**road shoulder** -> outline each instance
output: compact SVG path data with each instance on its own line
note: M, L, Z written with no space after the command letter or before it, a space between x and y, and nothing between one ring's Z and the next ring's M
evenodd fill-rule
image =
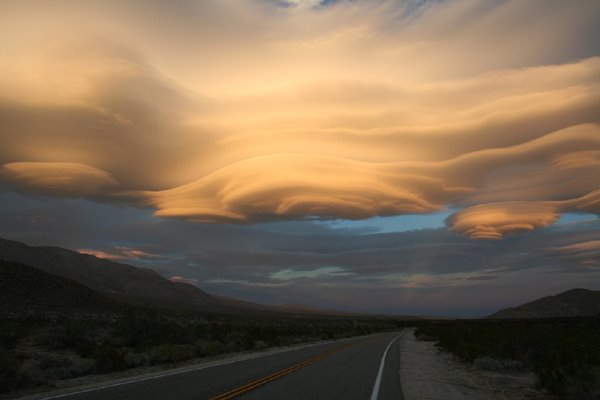
M533 400L541 400L547 398L535 388L535 376L531 373L503 373L484 371L457 361L452 355L441 352L435 347L434 342L416 340L413 329L407 329L400 340L400 376L405 400Z
M105 375L93 375L62 381L52 390L44 390L40 388L35 392L16 397L5 397L6 399L19 400L38 400L94 390L102 388L123 385L139 381L154 379L171 375L175 375L192 371L234 363L255 358L267 357L281 353L338 342L342 343L351 340L378 335L372 335L358 336L334 340L327 340L273 348L257 351L225 354L214 357L189 360L178 366L168 365L159 365L152 367L133 369Z

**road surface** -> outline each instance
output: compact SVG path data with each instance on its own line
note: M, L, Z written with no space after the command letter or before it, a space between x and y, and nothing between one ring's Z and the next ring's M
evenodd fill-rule
M52 397L45 399L78 400L191 400L212 399L217 400L238 399L243 400L256 399L317 400L321 399L374 400L402 399L402 392L400 387L398 338L400 333L396 332L322 344L220 365L204 367L177 373L170 373L106 386Z

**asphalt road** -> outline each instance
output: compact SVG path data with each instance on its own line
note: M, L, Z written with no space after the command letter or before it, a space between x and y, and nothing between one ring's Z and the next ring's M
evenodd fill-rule
M225 364L173 374L131 381L80 392L52 397L45 399L84 400L191 400L212 399L216 400L237 399L281 399L292 400L297 399L316 400L323 399L366 400L403 399L400 385L398 337L401 333L397 332L322 344Z

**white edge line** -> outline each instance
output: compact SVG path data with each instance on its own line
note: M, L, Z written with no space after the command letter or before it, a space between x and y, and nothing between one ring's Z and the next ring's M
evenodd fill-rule
M401 335L398 335L388 344L382 356L378 372L373 388L370 398L370 400L377 400L378 398L381 380L384 368L386 358L388 351L391 346Z
M262 353L228 360L217 361L186 369L178 369L178 370L156 375L149 376L141 378L119 382L113 384L98 386L83 390L54 395L47 397L40 398L40 400L48 400L61 398L90 392L129 384L149 380L180 374L196 371L213 367L230 364L243 361L274 355L282 353L320 345L344 341L361 338L361 337L360 336L331 341L304 345L297 347L271 351L266 353ZM372 335L361 336L363 337L367 337Z

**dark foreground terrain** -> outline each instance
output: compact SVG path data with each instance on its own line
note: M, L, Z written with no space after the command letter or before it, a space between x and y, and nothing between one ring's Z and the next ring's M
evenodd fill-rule
M156 376L139 379L47 397L47 399L58 398L78 400L124 399L163 400L177 399L184 400L208 399L221 400L233 398L240 399L342 399L355 400L370 399L374 394L377 399L402 399L398 372L398 352L396 348L386 353L389 344L397 345L398 332L322 344L239 361L199 367L174 373L170 372ZM380 368L384 352L386 356L385 368Z
M416 318L397 318L350 314L323 313L318 310L299 310L268 306L212 296L193 286L171 282L151 271L112 262L58 248L31 247L15 242L0 240L0 398L10 398L111 379L120 374L134 375L184 365L193 365L234 353L259 351L275 347L380 334L341 342L322 344L232 363L207 366L192 371L81 393L73 398L165 398L208 398L242 387L253 389L238 393L248 398L370 398L382 360L387 360L381 374L379 399L402 396L398 379L398 351L394 350L385 358L385 350L402 328L416 325L419 338L437 341L439 347L483 369L510 371L534 371L540 386L557 399L600 399L600 325L598 292L576 289L496 313L488 319L435 321ZM255 380L266 380L269 385L255 385Z
M481 369L514 371L531 370L537 375L539 386L558 399L584 400L589 399L600 399L600 317L575 318L499 320L439 321L420 326L416 333L417 337L427 340L435 340L439 348L452 353L465 362L473 363Z
M175 365L193 359L249 350L262 350L269 347L282 346L314 341L336 339L395 330L403 323L399 321L342 319L328 318L277 318L197 314L139 307L130 309L122 313L62 315L54 314L25 313L0 316L0 387L4 395L24 394L30 389L35 388L51 390L66 380L77 377L94 374L104 374L133 368L157 365Z
M0 239L0 397L10 397L72 385L74 379L86 376L108 374L138 368L166 368L199 359L246 351L258 351L273 347L358 336L397 330L406 323L402 320L370 316L321 314L308 310L292 310L214 297L190 285L172 282L151 271L79 254L65 249L49 247L30 247L20 243Z

